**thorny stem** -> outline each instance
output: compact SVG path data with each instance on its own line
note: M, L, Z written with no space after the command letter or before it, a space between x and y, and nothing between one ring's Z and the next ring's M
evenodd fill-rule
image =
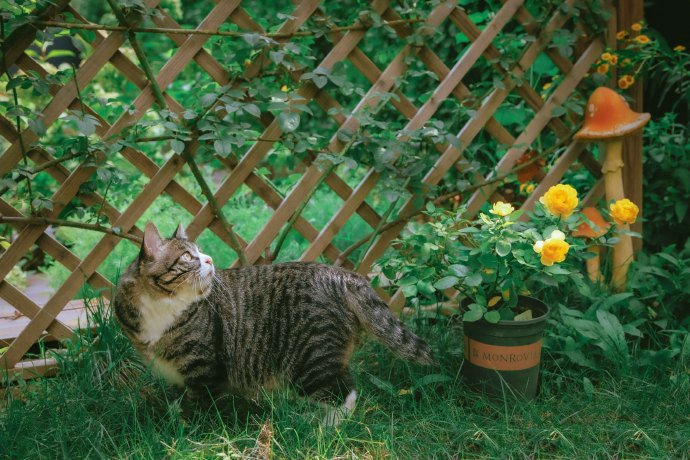
M238 255L241 265L246 266L247 264L246 256L232 225L226 219L221 210L201 172L189 151L192 141L187 141L180 156L185 160L189 167L202 192L205 197L212 212L220 222L230 237L231 244ZM157 82L149 63L138 41L135 33L121 10L115 0L107 0L120 23L128 26L123 30L126 30L130 43L136 54L151 87L154 97L161 108L166 108L167 104L160 87ZM191 123L194 124L205 115L203 114Z
M124 233L117 227L107 227L96 224L92 224L61 219L49 218L36 216L30 217L16 217L0 216L0 223L4 223L16 225L22 224L69 227L95 231L112 235L129 240L141 245L142 240L138 237L129 233Z
M17 113L15 119L18 140L19 142L24 168L28 170L28 163L27 154L21 129L21 118L19 112L19 102L18 93L15 87L13 85L12 89L14 104ZM5 45L5 36L4 17L0 14L0 37L2 40L2 45L0 46L0 50L2 53L2 66L8 77L8 86L14 81L6 62ZM31 215L35 214L32 185L30 180L27 180L27 188L29 196L29 205Z

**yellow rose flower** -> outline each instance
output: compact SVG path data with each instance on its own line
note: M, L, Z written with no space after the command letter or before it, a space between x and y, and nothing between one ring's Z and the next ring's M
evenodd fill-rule
M283 92L288 92L289 89L287 85L282 85L280 89Z
M504 217L509 215L515 210L513 206L508 203L505 203L501 201L497 201L499 202L494 203L491 210L489 211L490 213Z
M597 67L597 73L601 74L605 74L608 72L609 68L608 64L602 64Z
M642 30L642 26L641 23L638 22L631 25L631 30L638 32Z
M549 188L549 189L539 200L546 208L549 213L558 217L566 218L572 214L579 202L577 192L572 186L565 184L559 184Z
M628 32L623 30L618 32L617 31L616 37L618 40L622 40L627 38L628 34Z
M686 47L682 45L678 45L674 47L673 50L678 52L682 52L686 50Z
M537 241L533 247L534 250L541 255L540 262L546 266L551 266L555 263L559 263L564 261L568 252L570 245L562 239L553 237L543 241Z
M650 42L651 41L649 37L645 35L639 35L639 36L635 38L635 41L640 44L646 44Z
M617 83L619 88L622 89L626 89L630 86L626 79L624 78L619 78Z
M613 217L617 224L631 224L635 222L639 211L639 207L628 199L622 199L610 204L611 217Z
M611 58L612 54L608 52L604 52L601 56L601 60L608 62Z
M618 61L618 56L614 54L613 54L610 59L609 62L611 65L617 65Z

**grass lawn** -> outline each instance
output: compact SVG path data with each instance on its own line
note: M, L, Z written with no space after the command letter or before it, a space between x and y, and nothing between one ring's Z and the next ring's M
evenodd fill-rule
M558 369L546 355L542 391L538 401L492 400L472 392L457 378L462 359L461 333L456 323L417 326L417 330L431 342L442 364L439 370L414 366L396 358L377 343L369 342L354 356L352 365L360 393L357 409L351 419L335 430L320 428L319 407L285 392L268 395L260 405L237 402L233 409L199 411L187 419L180 414L179 395L153 376L136 360L132 349L109 318L97 320L100 337L94 344L90 336L72 344L58 376L20 385L20 392L7 392L0 402L0 457L16 459L59 458L248 458L375 458L690 458L690 375L682 369L650 372L647 376L590 375L593 386L585 385L577 369Z

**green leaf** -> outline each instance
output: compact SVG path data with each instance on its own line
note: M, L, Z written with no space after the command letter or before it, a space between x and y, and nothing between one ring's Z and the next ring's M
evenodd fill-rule
M258 106L254 104L247 104L243 106L243 110L257 118L261 117L261 112Z
M229 141L224 139L221 139L214 141L214 148L219 155L226 157L232 153L232 143Z
M409 275L404 277L400 280L397 283L398 286L403 286L412 285L417 283L419 279L415 276L413 275Z
M464 265L459 264L455 264L448 267L451 272L455 275L459 277L464 277L468 275L470 271L470 268Z
M484 314L484 318L487 322L492 323L498 323L500 321L501 317L498 311L494 310L493 310Z
M481 273L477 272L475 272L465 278L464 283L466 286L473 287L479 286L482 283L483 279Z
M453 276L447 276L443 278L442 278L435 283L434 282L434 286L436 289L443 290L447 289L455 285L459 280L457 277Z
M510 253L512 247L510 242L503 240L499 240L496 244L496 250L497 254L501 257L504 257Z
M296 130L299 126L300 122L300 116L298 113L288 112L284 112L279 115L278 120L280 128L285 132L292 132Z
M463 321L472 322L477 321L483 317L483 311L479 310L471 310L463 314Z
M590 379L586 377L583 377L583 387L584 391L588 396L592 396L594 393L594 387Z
M171 146L174 152L178 154L182 153L184 151L185 145L183 141L177 139L173 139L171 142Z
M373 375L369 375L369 380L378 388L382 390L392 396L395 396L397 393L392 383L383 380Z
M407 298L414 297L418 294L417 286L413 284L413 285L404 286L402 289L403 295Z

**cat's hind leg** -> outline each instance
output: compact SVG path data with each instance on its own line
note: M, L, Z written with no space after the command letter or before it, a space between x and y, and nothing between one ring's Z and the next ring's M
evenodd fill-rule
M303 381L301 387L303 394L319 402L326 412L322 422L323 427L336 427L344 420L348 418L354 410L356 404L357 394L354 388L354 381L350 373L348 368L344 368L339 362L340 366L331 368L327 367L321 372L308 379Z

